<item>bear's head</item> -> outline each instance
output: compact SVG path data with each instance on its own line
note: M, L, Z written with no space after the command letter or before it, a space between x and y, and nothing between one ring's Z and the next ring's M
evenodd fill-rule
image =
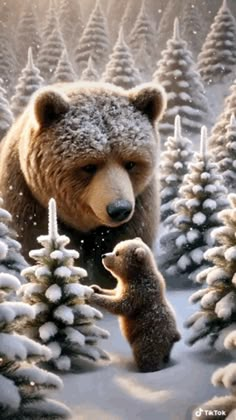
M155 174L158 151L158 139L155 124L162 114L165 107L165 96L161 87L154 84L146 84L127 91L109 84L91 83L72 83L42 89L34 97L27 112L31 111L30 122L26 127L19 144L20 165L29 188L37 200L46 208L51 197L56 198L59 218L64 222L82 232L87 232L101 226L116 227L130 220L134 212L136 199L146 187Z
M136 239L126 240L121 242L117 244L112 252L102 255L102 262L104 266L117 280L121 279L123 283L138 282L140 281L139 276L142 276L144 272L152 271L156 267L153 255L149 247L143 242L141 238L134 238Z

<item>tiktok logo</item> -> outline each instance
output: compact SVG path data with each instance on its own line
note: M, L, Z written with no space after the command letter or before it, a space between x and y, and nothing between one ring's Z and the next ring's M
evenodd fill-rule
M196 417L201 417L201 416L204 411L202 408L199 408L195 413Z
M195 416L200 418L203 413L204 413L205 416L209 416L209 418L212 416L226 416L226 412L223 410L205 410L201 408L198 408L195 412Z

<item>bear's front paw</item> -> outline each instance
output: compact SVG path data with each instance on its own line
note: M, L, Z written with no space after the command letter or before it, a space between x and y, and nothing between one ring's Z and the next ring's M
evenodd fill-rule
M92 304L96 304L98 302L96 301L100 299L100 295L94 292L93 295L92 293L88 300L88 303Z
M102 294L103 291L101 287L97 285L94 285L90 286L93 291L98 294Z

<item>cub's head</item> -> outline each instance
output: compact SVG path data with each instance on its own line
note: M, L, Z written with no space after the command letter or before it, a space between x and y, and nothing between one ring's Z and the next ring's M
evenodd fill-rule
M37 93L26 112L30 115L30 124L26 125L25 131L20 141L19 152L21 167L26 181L32 193L45 208L51 196L56 199L60 219L79 230L86 232L101 226L116 227L131 220L135 207L135 199L146 187L154 175L158 152L158 141L155 124L162 114L165 107L165 96L160 86L153 84L147 84L127 91L109 84L89 83L74 83L45 88Z
M116 245L113 252L102 255L102 262L105 268L117 279L121 279L123 283L133 281L134 283L138 276L138 275L142 273L144 267L152 267L154 263L155 265L152 253L149 247L143 242L141 238L134 238L136 239L123 241Z

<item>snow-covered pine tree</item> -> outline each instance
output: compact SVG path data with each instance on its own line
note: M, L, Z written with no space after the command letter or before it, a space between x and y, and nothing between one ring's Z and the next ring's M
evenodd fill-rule
M95 7L90 16L87 24L84 30L76 48L74 53L75 57L75 62L78 68L78 71L82 71L87 65L88 60L91 55L95 63L96 67L100 71L102 71L107 60L108 55L109 51L109 41L107 27L107 23L104 15L101 8L99 0L97 0Z
M84 69L81 75L80 80L83 81L97 81L99 80L99 76L94 64L93 60L90 56L89 58L87 68Z
M3 85L3 80L0 79L0 140L3 138L12 124L14 119L13 115L11 111L9 103L6 96L7 95L6 90L2 87Z
M58 28L58 17L56 12L58 9L57 4L56 6L55 0L50 0L48 9L46 14L44 28L43 26L42 33L42 39L44 43L53 32L54 30Z
M192 0L187 0L183 10L183 16L181 20L182 25L183 29L183 37L187 42L190 49L195 58L201 49L203 42L204 31L202 31L202 22L198 8L198 4L193 2Z
M58 82L73 82L75 81L77 77L75 73L71 63L68 56L67 50L65 49L62 53L61 57L58 62L58 64L55 71L53 79L53 82L57 83Z
M182 135L181 128L181 120L178 114L175 119L175 127L174 136L168 138L164 146L164 151L161 156L160 163L160 177L161 191L160 195L161 199L161 220L164 221L172 214L174 214L174 202L179 196L179 191L183 181L184 176L188 173L188 167L193 155L192 148L193 146L191 141Z
M212 235L217 246L211 248L207 250L204 257L211 265L211 267L199 273L197 277L198 282L207 286L194 294L190 298L191 303L199 303L200 307L198 311L192 315L186 323L186 327L191 329L191 333L188 339L188 344L192 345L199 340L205 339L210 346L216 346L217 349L222 350L221 344L229 333L236 329L236 238L235 234L236 230L236 194L230 194L229 199L231 207L221 211L219 215L219 221L224 225L213 231Z
M208 104L204 89L200 76L194 69L194 62L190 51L187 46L187 43L181 38L179 30L179 22L176 17L174 25L174 32L173 36L167 43L167 48L162 53L162 57L157 65L157 69L153 77L154 81L163 85L167 93L168 103L167 109L159 126L160 131L163 136L172 135L174 128L174 119L177 113L180 115L183 129L188 135L199 131L208 114Z
M18 25L17 36L17 46L18 58L23 66L26 60L29 47L31 46L34 57L37 57L40 48L41 42L41 38L40 34L37 20L35 12L35 3L34 5L30 2L26 2L23 12Z
M7 273L15 276L22 281L21 272L23 269L27 267L27 264L21 253L21 247L20 243L16 239L16 233L12 230L11 225L12 218L9 212L2 208L4 200L0 199L0 244L1 248L0 257L0 273Z
M217 156L219 170L222 174L225 185L230 192L234 192L236 183L236 120L234 114L232 114L230 121L228 125L225 137L224 146L218 151Z
M152 60L154 66L156 61L156 57L155 50L156 52L155 43L155 32L152 24L146 11L145 0L143 0L141 8L133 27L132 31L131 31L128 42L134 55L136 55L140 47L140 45L144 44L146 48L148 54Z
M52 33L51 33L43 44L39 52L37 64L45 80L49 82L53 76L53 75L58 64L58 62L61 57L62 53L65 49L65 45L63 37L59 26L57 26Z
M224 410L225 414L220 417L228 420L234 420L236 417L236 391L235 387L236 369L236 363L231 363L226 366L222 368L217 369L212 376L211 381L214 386L219 386L224 388L229 391L231 395L228 395L220 397L215 397L209 401L201 405L201 409L210 411L215 410L222 413ZM236 351L236 327L232 332L227 335L224 341L224 346L227 350ZM211 416L212 420L219 420L219 416L217 412L217 414ZM204 420L208 420L209 416L204 415L204 411L200 417ZM199 410L199 408L195 410L193 416L193 420L199 419L195 412Z
M28 51L28 59L26 67L22 71L15 89L15 93L11 100L11 109L13 113L16 117L21 114L29 102L34 92L36 92L43 85L44 81L40 75L40 71L35 65L33 59L32 51L31 46Z
M220 159L220 156L224 153L225 147L225 140L227 128L230 122L230 119L233 113L236 115L236 79L230 89L230 94L225 100L224 107L222 112L219 116L211 132L211 135L209 139L209 147L211 152L214 157L215 161L218 161L218 155Z
M48 363L60 370L67 370L78 367L86 358L96 361L100 359L107 359L107 354L97 346L98 339L109 337L108 332L95 325L95 320L102 318L102 313L85 303L86 297L90 296L93 292L91 288L80 284L79 279L87 275L86 270L74 266L74 261L79 255L77 251L65 249L65 246L70 242L68 237L59 235L57 227L56 204L53 198L49 203L49 231L47 236L40 236L37 241L44 247L30 252L30 257L36 261L36 265L23 270L22 275L26 277L29 283L22 286L20 292L26 302L34 306L36 314L35 320L30 323L29 327L35 339L46 345L51 349L53 356Z
M217 172L217 165L212 162L207 150L207 132L206 127L202 127L201 134L201 144L200 153L196 155L195 160L190 164L189 173L185 175L182 186L179 191L179 197L175 203L175 214L171 215L167 222L170 227L170 231L163 235L161 239L161 244L165 252L160 256L159 263L160 268L168 275L172 276L180 275L194 281L199 271L205 268L209 267L210 263L204 258L204 254L207 249L214 245L214 240L211 236L212 230L221 224L218 218L218 212L227 206L227 202L226 195L227 191L223 185L222 177Z
M50 390L57 390L62 388L62 382L59 377L36 366L35 363L46 360L51 356L49 349L23 335L18 334L19 323L28 319L33 319L34 315L33 308L23 302L6 301L8 294L16 291L20 286L20 282L15 276L4 273L0 273L0 400L1 420L20 419L34 419L38 420L51 419L62 419L69 418L70 412L66 406L58 402L47 398ZM6 251L3 243L0 241L0 256Z
M123 30L121 27L119 34L118 39L113 49L113 51L108 62L104 73L102 77L105 82L111 83L115 85L120 86L126 89L129 89L141 83L141 77L138 70L135 65L131 52L128 46L125 42L123 34Z
M236 23L235 19L227 5L227 0L223 0L223 3L217 14L211 27L211 29L203 45L198 58L198 67L203 80L209 84L218 82L222 82L224 76L232 72L236 63Z

